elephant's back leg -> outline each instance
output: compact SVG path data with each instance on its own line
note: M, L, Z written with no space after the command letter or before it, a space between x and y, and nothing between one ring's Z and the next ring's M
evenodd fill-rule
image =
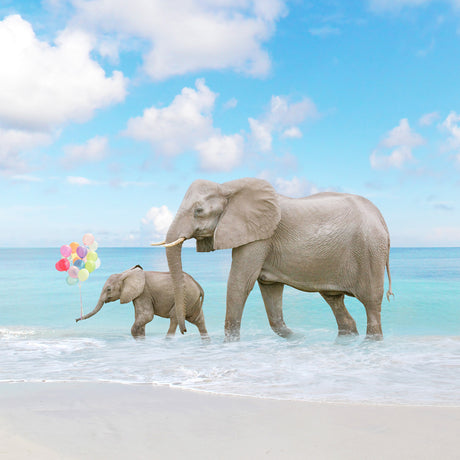
M355 321L346 308L344 301L344 294L332 295L326 293L320 292L321 295L330 307L335 317L338 327L338 335L347 335L349 334L358 335L358 333Z
M380 252L369 258L368 264L362 267L362 274L359 285L359 289L355 292L355 296L364 306L366 310L367 322L367 336L376 339L382 338L381 314L381 310L384 291L385 273L387 257L387 253Z
M167 332L167 337L173 337L175 334L178 324L175 313L175 310L173 309L171 310L170 319L170 324L169 328Z
M187 306L187 311L186 320L195 325L198 329L200 333L203 338L208 337L207 329L206 329L204 313L203 314L202 305L201 293L202 292L198 291L198 296L194 304L190 306Z

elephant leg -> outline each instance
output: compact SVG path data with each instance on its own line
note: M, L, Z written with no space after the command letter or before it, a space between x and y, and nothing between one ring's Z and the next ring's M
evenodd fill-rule
M367 333L366 337L376 340L381 340L383 337L381 322L381 301L379 302L363 302L366 310L367 320Z
M203 312L201 310L198 316L195 320L191 321L193 323L192 324L196 325L199 331L202 338L203 339L207 339L209 338L205 323L205 320ZM200 301L201 300L197 301L200 302Z
M241 320L246 300L260 274L264 260L268 251L268 244L261 244L261 242L255 242L233 249L232 254L232 264L228 280L227 289L226 315L225 322L225 341L238 341L240 337Z
M274 332L284 338L288 338L293 333L286 325L283 318L282 303L282 297L284 288L284 284L280 283L268 284L263 284L258 280L259 287L261 292L270 326Z
M347 335L349 334L358 335L358 333L355 321L346 308L344 302L344 294L334 295L329 295L324 293L320 293L321 295L331 308L336 320L338 327L338 335Z
M178 324L177 320L175 316L175 313L172 313L172 315L170 318L170 324L169 328L167 332L167 337L174 337Z
M133 301L135 310L135 321L132 326L131 333L134 338L140 338L145 336L145 325L151 321L154 317L153 306L147 304L143 302L136 302L136 299Z

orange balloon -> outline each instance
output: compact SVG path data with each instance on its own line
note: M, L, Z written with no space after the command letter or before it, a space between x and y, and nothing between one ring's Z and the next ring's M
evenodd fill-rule
M75 242L71 242L69 246L71 247L72 253L75 253L77 248L78 248L79 244L80 243Z

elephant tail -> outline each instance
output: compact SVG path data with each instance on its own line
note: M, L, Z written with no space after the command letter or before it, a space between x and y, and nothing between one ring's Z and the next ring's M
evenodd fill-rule
M386 263L386 267L389 283L389 288L387 292L386 293L386 297L389 302L390 300L390 296L393 296L393 298L395 297L391 287L391 279L389 263L389 254L388 254Z

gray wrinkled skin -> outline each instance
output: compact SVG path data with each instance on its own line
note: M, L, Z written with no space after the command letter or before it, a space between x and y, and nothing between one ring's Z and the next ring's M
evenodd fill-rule
M145 325L151 321L155 315L165 318L170 318L170 325L167 335L174 336L177 326L175 307L174 291L170 273L164 272L145 271L137 266L118 274L114 274L109 277L103 287L98 303L93 311L76 320L77 322L91 317L97 313L105 303L119 300L122 304L133 302L135 313L135 321L131 329L131 333L134 338L145 337ZM203 288L189 275L184 272L184 288L187 295L186 311L185 318L199 329L202 338L208 338L202 306L204 297Z
M268 182L259 179L247 178L219 184L199 179L191 184L168 231L166 242L172 242L180 238L196 238L197 251L212 251L218 249L232 248L232 264L228 280L225 331L227 340L239 339L241 319L246 300L256 281L258 281L270 324L275 333L287 338L292 333L283 321L282 298L284 284L306 292L319 292L332 309L337 322L339 334L358 334L356 324L344 305L344 295L356 297L364 306L367 314L367 335L374 338L383 337L380 317L386 268L390 282L387 298L392 294L389 267L390 238L386 224L379 210L368 199L355 195L327 192L296 199L279 195ZM169 267L174 284L177 317L181 332L185 332L184 317L184 280L181 261L181 244L166 249Z

